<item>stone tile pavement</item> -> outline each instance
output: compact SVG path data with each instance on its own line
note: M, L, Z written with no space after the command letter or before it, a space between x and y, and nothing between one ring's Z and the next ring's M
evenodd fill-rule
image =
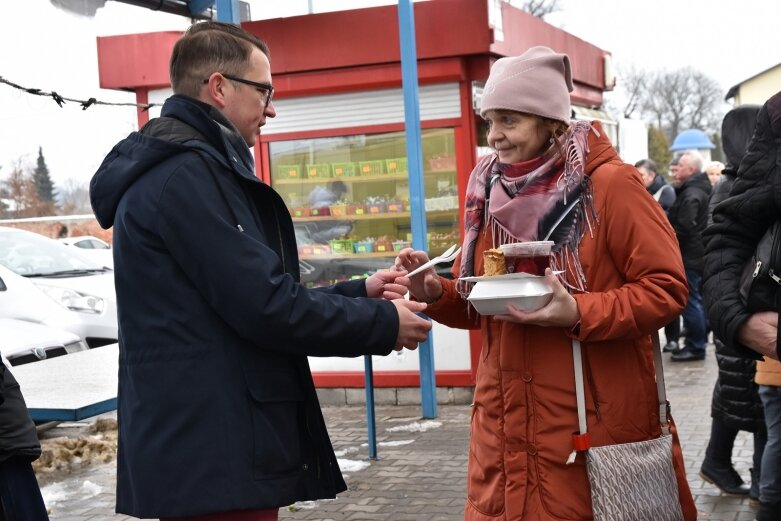
M366 443L365 410L361 407L325 407L324 412L334 445L350 489L334 500L297 504L280 512L281 520L357 521L387 520L400 521L448 521L461 519L465 494L466 453L468 445L470 409L467 405L447 405L438 407L438 418L431 420L421 420L419 405L377 406L378 460L369 461ZM669 363L669 355L665 355L668 392L679 427L691 487L702 519L710 521L754 520L754 510L747 499L723 496L716 488L702 480L697 474L709 436L711 395L716 373L715 359L710 345L707 359L703 362ZM53 521L113 521L131 518L114 514L115 462L88 467L73 474L66 479L45 486L43 490ZM741 433L736 442L734 457L736 467L743 477L748 480L752 451L751 435ZM56 428L50 435L79 426Z

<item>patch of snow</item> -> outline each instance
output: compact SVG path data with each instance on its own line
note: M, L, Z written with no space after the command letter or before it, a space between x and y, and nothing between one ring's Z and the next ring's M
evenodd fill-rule
M337 458L345 455L349 453L358 452L358 447L349 447L342 449L334 452L334 453Z
M385 429L389 432L424 432L434 428L438 428L442 426L442 422L434 421L427 420L422 422L415 422L411 424L406 425L402 425Z
M396 441L391 441L379 442L378 444L379 446L392 447L401 446L409 444L414 443L415 440L400 440Z
M44 502L48 507L55 503L62 500L67 499L68 495L63 485L59 483L55 483L41 488L41 492Z
M344 472L357 472L363 470L369 466L370 466L370 462L344 459L338 459L338 463L341 471Z
M85 494L84 499L89 498L97 495L102 492L102 487L96 484L89 481L85 481L82 485L81 489Z

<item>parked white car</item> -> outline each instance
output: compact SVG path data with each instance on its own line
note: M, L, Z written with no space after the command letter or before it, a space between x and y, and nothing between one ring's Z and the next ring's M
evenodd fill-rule
M117 315L113 271L97 264L82 255L79 250L38 234L12 228L0 227L0 318L14 318L39 323L73 332L86 342L92 348L116 342L118 338Z
M58 240L63 243L80 249L82 254L90 258L99 264L113 269L113 252L109 244L96 237L90 236L75 236L73 237L62 238Z
M89 349L86 342L73 333L60 329L21 320L6 318L0 318L0 352L2 356L2 362L10 366L15 366Z

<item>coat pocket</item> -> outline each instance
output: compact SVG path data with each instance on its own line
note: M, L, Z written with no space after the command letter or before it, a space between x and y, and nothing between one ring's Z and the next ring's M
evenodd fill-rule
M250 402L253 436L253 474L255 479L272 479L302 470L301 439L303 427L303 392L293 371L276 370L272 371L256 372L248 382L251 398Z
M494 517L500 515L504 510L505 478L502 461L504 454L504 445L499 435L499 424L496 418L489 418L486 410L478 404L474 404L472 414L469 459L468 464L468 500L472 508L484 515Z

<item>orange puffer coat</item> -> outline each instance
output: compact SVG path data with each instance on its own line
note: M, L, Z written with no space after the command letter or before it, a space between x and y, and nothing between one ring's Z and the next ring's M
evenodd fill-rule
M582 341L589 430L593 446L647 440L660 434L650 334L678 316L687 301L687 286L677 240L659 204L648 194L635 168L621 162L603 131L600 138L591 132L586 172L593 182L594 201L599 221L583 239L578 250L590 292L574 295L581 315L578 339ZM452 327L481 329L483 341L473 405L465 519L471 521L563 520L582 521L593 519L584 456L580 453L573 464L566 463L573 448L572 435L578 428L570 330L563 328L546 328L499 321L468 311L453 282L443 279L444 295L426 310L433 319ZM686 479L680 444L675 436L674 462L685 521L696 520L696 510ZM475 274L482 274L482 251L491 247L491 234L480 232L475 257ZM459 274L458 258L453 273Z

